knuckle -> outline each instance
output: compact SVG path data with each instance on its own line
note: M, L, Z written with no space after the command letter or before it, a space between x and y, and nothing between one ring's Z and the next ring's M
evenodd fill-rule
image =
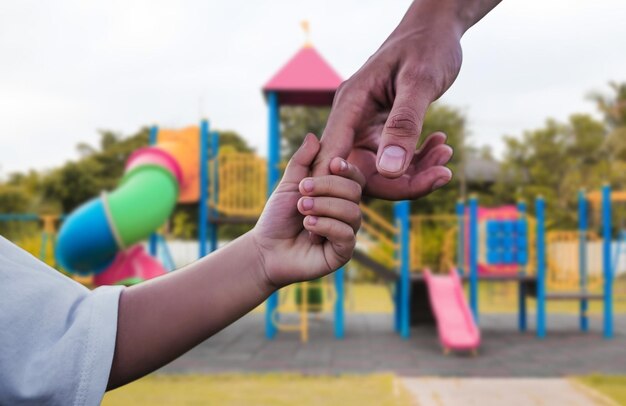
M333 205L332 199L324 199L324 204L325 212L328 213L332 213L333 211L334 206Z
M354 202L356 203L359 201L360 201L362 193L362 188L360 184L356 182L352 182L353 187L352 185L353 190L352 194Z
M388 133L400 137L411 137L417 134L419 125L419 121L417 117L417 113L414 108L403 106L394 110L387 120L385 127Z
M355 216L354 221L355 224L357 229L360 229L362 221L362 215L361 211L357 209L357 212Z
M406 70L399 78L400 84L404 86L415 87L419 84L419 88L423 89L425 88L430 90L437 88L440 81L440 76L430 65L424 64L420 64L413 69Z

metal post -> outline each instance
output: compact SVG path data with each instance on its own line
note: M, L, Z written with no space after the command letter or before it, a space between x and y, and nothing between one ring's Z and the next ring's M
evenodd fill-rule
M345 274L344 267L340 267L334 274L335 290L335 297L334 320L334 328L335 338L340 339L344 339L344 299L345 295L344 288L344 280Z
M611 228L612 222L611 191L611 186L607 184L602 187L602 222L603 244L603 305L604 309L603 320L603 334L604 338L609 339L613 337L613 326L612 289L613 275L611 267L611 250L612 232Z
M537 331L536 333L538 338L544 338L546 335L546 320L545 285L546 281L545 268L545 203L543 197L537 197L535 202L536 220L536 243L537 279Z
M479 320L478 297L478 247L479 243L478 226L478 203L476 195L469 198L470 211L469 216L469 244L470 256L469 260L470 276L470 287L469 291L470 301L470 307L474 316L475 321L478 325Z
M526 295L526 286L525 282L522 278L526 276L526 264L520 264L519 276L521 277L518 283L518 327L519 331L523 332L527 330L527 318ZM527 224L527 219L526 212L527 210L525 201L520 201L517 206L519 214L519 219ZM526 241L528 241L528 237L529 236L525 235ZM528 250L527 245L525 250Z
M149 237L149 251L150 255L156 258L158 255L158 236L156 232L152 232ZM150 128L149 137L149 145L153 146L157 144L158 138L158 126L155 125Z
M204 257L207 253L206 243L207 239L208 213L208 190L209 186L208 171L207 164L208 166L209 132L209 121L205 119L201 121L200 134L200 188L199 209L198 230L199 258Z
M277 92L269 92L267 96L268 106L268 118L269 124L268 133L268 166L267 171L268 183L268 197L270 196L279 179L279 170L278 166L280 162L280 108ZM265 321L266 339L272 339L275 337L277 330L272 320L273 314L276 310L278 305L278 292L274 292L266 301L266 314Z
M588 228L587 211L587 202L585 190L580 190L578 194L578 208L579 244L579 286L582 293L587 293L587 232ZM579 308L579 322L581 331L586 332L588 331L588 300L584 297L580 299Z
M400 293L399 299L400 305L399 319L400 335L403 339L408 339L410 334L410 254L409 233L410 201L396 202L400 235Z
M464 276L465 254L465 205L463 200L458 200L456 204L456 211L458 227L457 244L457 271L460 277Z
M400 334L401 330L402 311L401 296L401 279L399 276L394 284L393 298L394 306L393 328L396 333ZM393 204L393 223L398 231L393 237L394 244L398 247L401 245L399 228L401 215L400 205L396 204ZM394 252L394 260L400 263L400 250L396 249ZM399 269L397 274L399 275Z
M214 208L208 208L207 212L211 215L209 219L208 225L209 253L218 249L218 223L211 219L216 219L218 216L217 209L215 209L217 206L219 195L219 164L218 160L219 152L219 133L215 131L210 133L211 141L210 140L211 148L211 158L213 162L212 169L213 177L212 182L212 194L210 197Z

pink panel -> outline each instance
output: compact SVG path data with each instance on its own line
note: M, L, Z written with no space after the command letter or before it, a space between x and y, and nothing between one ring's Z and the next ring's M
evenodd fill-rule
M120 251L116 256L112 264L104 271L94 276L94 282L97 286L106 285L114 285L125 280L133 279L145 281L167 273L158 261L146 253L142 245L137 244L124 251Z
M150 164L163 167L171 172L176 178L180 185L183 179L182 171L178 163L170 154L163 150L156 147L144 147L133 152L127 161L125 168L126 173L127 172L138 166Z
M267 82L263 88L264 92L271 91L330 91L334 92L341 83L342 79L337 73L319 53L312 47L304 47L295 55Z

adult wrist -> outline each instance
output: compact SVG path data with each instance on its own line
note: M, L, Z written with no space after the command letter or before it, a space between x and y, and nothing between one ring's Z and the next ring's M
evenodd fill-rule
M430 30L434 30L440 33L445 31L459 40L467 29L473 25L471 14L471 1L447 0L415 0L411 5L394 33L403 33Z

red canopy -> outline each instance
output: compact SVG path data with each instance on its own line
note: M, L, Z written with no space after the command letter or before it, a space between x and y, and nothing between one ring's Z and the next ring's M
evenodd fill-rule
M331 106L335 91L342 81L340 76L312 46L305 46L284 65L263 87L264 94L273 91L278 93L280 105Z

